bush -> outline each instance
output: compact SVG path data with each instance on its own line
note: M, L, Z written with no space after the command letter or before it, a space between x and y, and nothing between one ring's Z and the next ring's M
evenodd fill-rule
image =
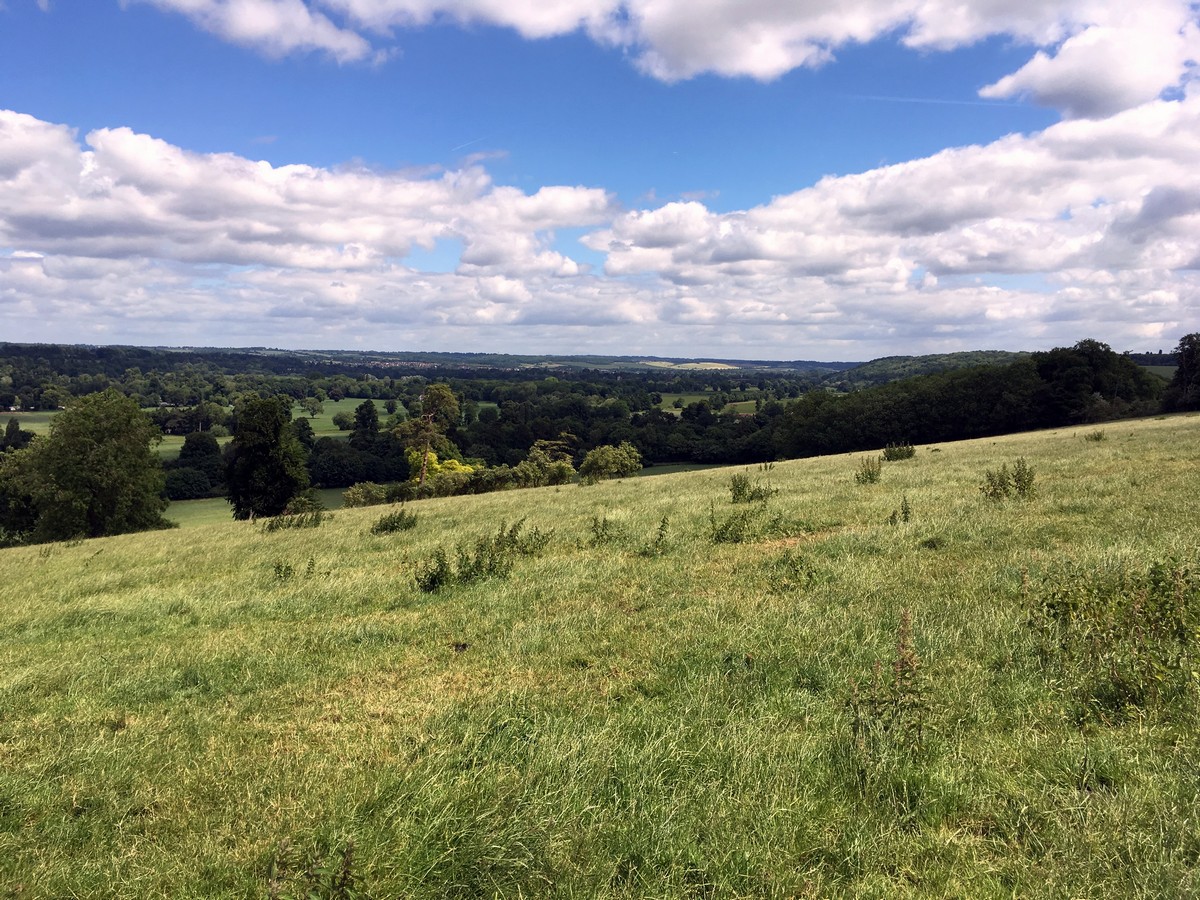
M284 514L264 520L262 528L266 533L281 530L318 527L333 516L321 510L314 510L290 514Z
M733 504L766 501L778 491L760 479L752 483L748 474L742 473L736 473L731 477L730 485L731 500Z
M861 460L859 468L855 475L855 482L860 485L877 483L881 480L882 464L882 457L866 457Z
M492 577L507 577L511 572L517 557L539 555L550 540L550 534L535 528L526 533L523 518L510 526L503 522L495 535L459 544L456 549L454 565L444 550L440 548L418 565L415 576L418 589L429 594L445 586L470 583Z
M165 482L165 494L168 499L175 501L199 499L209 497L212 492L212 485L210 479L203 471L193 468L174 468L166 471Z
M916 452L915 447L911 444L906 443L904 444L890 444L883 450L883 457L884 461L898 461L913 458Z
M640 452L630 442L624 441L618 446L602 445L588 452L579 468L581 484L586 485L594 484L603 479L625 477L638 474L643 466Z
M402 509L396 512L384 515L374 523L370 530L371 533L377 535L413 529L416 525L417 515Z
M373 482L359 482L343 492L343 502L346 507L351 508L363 507L387 503L387 487Z
M988 500L1000 501L1014 495L1021 499L1031 499L1035 494L1034 482L1035 478L1034 470L1023 457L1018 459L1011 471L1005 463L998 471L986 470L984 483L979 487L981 492Z

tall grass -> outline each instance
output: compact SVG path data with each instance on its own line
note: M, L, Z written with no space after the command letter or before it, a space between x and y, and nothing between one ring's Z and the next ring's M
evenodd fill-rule
M748 508L730 503L730 468L636 480L416 502L417 528L372 535L379 509L344 509L319 528L272 531L232 521L178 531L0 551L0 891L23 897L404 897L1183 896L1198 893L1196 686L1179 666L1163 698L1084 716L1094 671L1068 668L1087 648L1063 642L1033 614L1091 576L1196 565L1195 503L1200 417L1124 422L1095 444L1074 429L923 448L868 491L847 478L847 457L778 463L771 472L770 522L740 542L714 543L713 524ZM503 522L551 536L538 555L516 555L507 571L420 591L415 577L427 559L493 539ZM990 503L978 490L981 473L1023 457L1037 470L1037 494L1026 503ZM906 497L916 514L901 526L887 523Z

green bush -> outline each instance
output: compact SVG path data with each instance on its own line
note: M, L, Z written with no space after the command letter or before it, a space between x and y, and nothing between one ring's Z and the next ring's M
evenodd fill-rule
M730 486L731 499L733 504L766 501L778 491L768 483L764 483L760 478L752 483L748 474L742 473L736 473L731 477Z
M363 507L387 503L388 488L384 485L368 481L355 484L343 492L343 503L348 508Z
M984 482L980 486L981 493L989 500L998 501L1006 499L1014 495L1020 499L1031 499L1035 494L1034 480L1036 474L1023 457L1018 459L1010 472L1007 464L1003 464L998 471L986 470Z
M861 460L859 468L855 474L855 482L860 485L877 483L881 480L882 466L882 461L881 457L866 457Z
M281 530L311 528L317 528L333 516L322 510L318 509L305 512L299 512L292 514L285 514L264 520L262 527L264 532L272 532Z
M417 522L417 515L402 509L395 512L384 515L372 525L370 532L377 535L413 529Z
M415 577L418 588L425 593L434 592L445 586L468 583L494 577L508 577L518 557L539 555L548 543L551 535L536 528L525 531L523 518L510 526L503 521L495 535L459 544L452 564L448 554L441 547L417 566Z
M638 474L642 468L642 457L637 448L626 440L618 446L602 445L588 452L580 466L579 473L582 485L592 485L603 479L627 477Z
M886 461L898 461L913 458L916 452L915 447L911 444L906 443L902 444L890 444L883 450L883 459Z

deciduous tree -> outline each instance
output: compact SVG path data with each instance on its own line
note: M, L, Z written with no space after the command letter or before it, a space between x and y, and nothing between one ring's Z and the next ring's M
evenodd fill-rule
M161 441L161 433L132 399L112 389L79 398L52 421L48 438L36 440L19 454L27 455L16 464L37 517L30 536L35 542L103 536L170 526L162 516L168 502L163 498L164 476L161 462L152 448Z
M291 500L309 486L303 449L290 426L290 401L284 398L253 398L247 398L237 413L237 423L227 456L226 477L234 518L245 519L260 516L274 516L283 512Z

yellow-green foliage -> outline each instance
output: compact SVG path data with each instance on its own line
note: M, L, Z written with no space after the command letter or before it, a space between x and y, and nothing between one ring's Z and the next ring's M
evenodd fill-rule
M1097 444L1073 429L922 448L868 491L847 478L847 456L777 463L764 526L717 544L713 526L748 508L729 504L731 469L413 502L416 528L372 535L380 509L344 509L318 528L273 531L239 521L0 552L0 896L35 897L653 897L1174 897L1200 894L1196 780L1200 757L1195 638L1173 598L1197 569L1196 506L1200 416L1119 423ZM538 555L514 555L509 569L421 591L416 576L441 549L451 565L512 522L550 538ZM1037 493L1025 502L992 503L979 492L980 474L1022 457L1037 471ZM1169 646L1106 631L1104 609L1172 633ZM1117 692L1104 679L1115 653L1127 663ZM1137 593L1153 583L1153 619ZM888 522L907 497L915 515ZM1119 586L1099 601L1090 585ZM1090 635L1112 638L1097 654Z

